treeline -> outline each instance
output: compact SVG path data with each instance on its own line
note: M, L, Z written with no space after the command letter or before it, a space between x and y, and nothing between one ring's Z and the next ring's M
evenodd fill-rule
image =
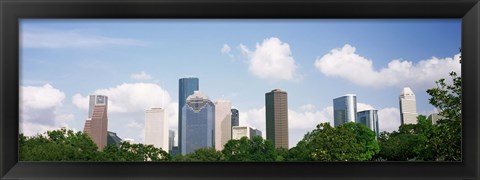
M318 124L314 130L305 134L303 139L294 147L289 149L283 148L275 148L271 142L259 136L249 139L245 137L238 140L231 140L226 143L222 151L217 151L213 148L198 149L191 153L172 157L169 153L152 145L134 144L123 142L118 146L114 145L109 145L99 152L96 146L87 134L64 129L49 131L42 135L27 137L20 133L19 138L19 151L20 161L417 161L461 161L461 98L461 77L451 72L452 84L447 84L443 78L436 82L438 87L426 91L431 96L430 103L441 111L439 115L444 118L433 125L431 120L422 115L417 116L417 124L411 124L401 125L397 131L381 133L378 139L373 131L361 124L353 123L346 123L334 128L328 123Z

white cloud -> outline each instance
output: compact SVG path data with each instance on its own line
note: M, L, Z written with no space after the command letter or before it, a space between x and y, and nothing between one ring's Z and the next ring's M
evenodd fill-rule
M447 77L450 71L454 71L460 74L460 54L454 55L453 57L441 58L432 57L432 58L414 63L410 61L396 59L389 62L387 66L379 70L375 70L373 66L374 61L366 58L356 53L356 48L348 44L347 44L340 48L332 49L331 51L323 56L316 59L314 65L319 71L328 76L335 77L339 77L359 85L366 86L379 87L398 86L396 87L413 86L432 86L436 80Z
M62 105L65 98L65 93L55 88L49 84L46 84L42 86L20 86L20 119L19 124L20 128L20 132L28 136L34 135L40 133L50 130L57 129L63 127L68 127L68 122L72 121L75 117L71 114L64 114L59 112L59 110Z
M28 28L27 31L22 31L20 38L20 42L22 47L27 48L90 48L95 47L116 45L133 46L142 46L146 44L138 40L133 39L129 38L116 38L98 35L90 34L82 30L68 30L64 31L49 29L42 29Z
M144 134L144 114L146 109L157 107L163 107L163 102L166 111L170 129L177 129L178 125L178 103L172 102L169 93L159 85L151 83L135 83L131 84L127 83L122 84L112 88L95 90L92 94L99 94L108 96L109 100L109 130L117 125L117 128L126 129L120 132L115 132L120 136L134 138L136 142L143 142ZM78 108L82 110L86 113L88 110L88 95L83 96L79 94L77 94L72 97L72 103Z
M224 44L221 50L221 51L223 54L227 54L230 53L231 49L229 45L225 44Z
M252 74L258 77L263 79L278 80L287 80L294 81L299 80L300 76L296 74L296 69L298 68L292 55L289 44L283 42L278 38L272 37L264 40L261 44L257 43L256 45L256 49L252 51L248 49L245 45L241 44L239 47L243 55L248 58L249 70Z
M244 111L239 109L239 125L242 126L249 126L251 127L256 128L262 131L262 135L265 139L266 138L266 134L265 127L266 126L265 121L265 107L261 108L256 109L258 108L251 109Z
M146 109L154 107L162 107L164 101L166 105L171 99L169 93L157 84L147 83L135 83L131 84L127 83L122 84L112 88L95 90L92 94L106 95L109 99L109 113L132 113L146 110ZM89 110L88 109L88 95L82 97L79 93L73 96L73 104L77 107L85 111Z
M300 110L305 111L307 111L315 109L315 105L311 104L308 104L300 106Z
M391 107L389 108L384 108L380 110L378 110L379 128L381 132L384 131L391 132L397 130L400 125L400 112L398 108Z
M234 56L231 52L231 48L228 44L224 44L221 50L221 53L227 55L228 55L228 58L229 56L231 62L237 61L236 60L235 54Z
M358 112L366 110L371 110L375 109L374 107L368 104L361 103L357 103L357 112Z
M131 74L130 78L131 77L132 79L139 80L150 80L152 79L151 75L150 75L143 71L140 71L142 72Z

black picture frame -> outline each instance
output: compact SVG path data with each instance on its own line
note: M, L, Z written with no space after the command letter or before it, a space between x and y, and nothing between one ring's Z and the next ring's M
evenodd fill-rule
M480 179L479 113L480 93L479 84L480 56L480 5L478 0L139 0L36 0L0 0L0 53L1 57L0 64L0 179L227 179L369 179ZM189 163L183 162L154 163L148 162L100 162L96 163L82 162L18 162L19 91L19 23L21 18L134 18L218 18L222 19L237 18L251 19L256 18L286 18L290 19L311 18L403 18L462 18L462 62L463 100L462 162L456 162L287 162L271 163L249 162L245 163L233 162L214 163L210 162Z

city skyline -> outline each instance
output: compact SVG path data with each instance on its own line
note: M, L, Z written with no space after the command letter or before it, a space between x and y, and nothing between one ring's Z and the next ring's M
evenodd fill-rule
M333 126L333 113L332 98L353 92L357 95L358 111L377 108L380 132L396 130L400 124L399 101L398 96L404 86L410 86L415 93L418 114L428 115L436 109L428 103L427 89L435 86L434 80L448 77L448 71L460 72L459 55L461 22L456 20L299 20L241 20L235 21L207 20L121 21L99 20L65 21L59 20L21 20L21 53L20 68L21 110L20 131L31 135L45 130L66 127L82 130L88 111L88 95L93 94L103 94L109 96L109 130L117 133L122 139L131 138L138 142L144 142L144 110L153 107L163 107L168 111L169 129L178 129L178 79L185 77L199 77L200 89L211 97L212 101L223 99L231 101L233 107L239 110L240 125L255 127L262 131L265 139L265 117L264 93L277 87L289 93L289 147L295 146L305 133L314 129L316 124L329 121ZM264 68L271 63L277 64L278 68ZM402 75L406 71L414 77ZM50 98L34 98L43 95Z

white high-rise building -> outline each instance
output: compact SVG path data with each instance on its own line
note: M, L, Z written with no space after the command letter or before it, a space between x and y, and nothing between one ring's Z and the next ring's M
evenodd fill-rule
M399 97L400 113L401 124L416 124L417 122L416 102L415 95L412 90L408 87L405 87L401 93Z
M215 109L215 149L218 150L222 150L224 145L230 140L231 140L232 132L231 127L231 102L229 101L223 100L219 100L214 103Z
M148 145L152 145L165 151L169 151L169 137L168 120L166 117L166 113L164 109L160 108L150 108L152 109L147 109L145 112L145 144Z
M255 136L261 136L263 139L262 134L263 133L259 130L248 126L233 126L232 129L232 139L238 140L242 138L243 137L248 137L246 138L251 139Z
M336 98L333 100L334 120L334 127L336 127L344 123L353 122L357 121L356 120L357 110L357 106L356 95L354 94L346 94L346 95Z

